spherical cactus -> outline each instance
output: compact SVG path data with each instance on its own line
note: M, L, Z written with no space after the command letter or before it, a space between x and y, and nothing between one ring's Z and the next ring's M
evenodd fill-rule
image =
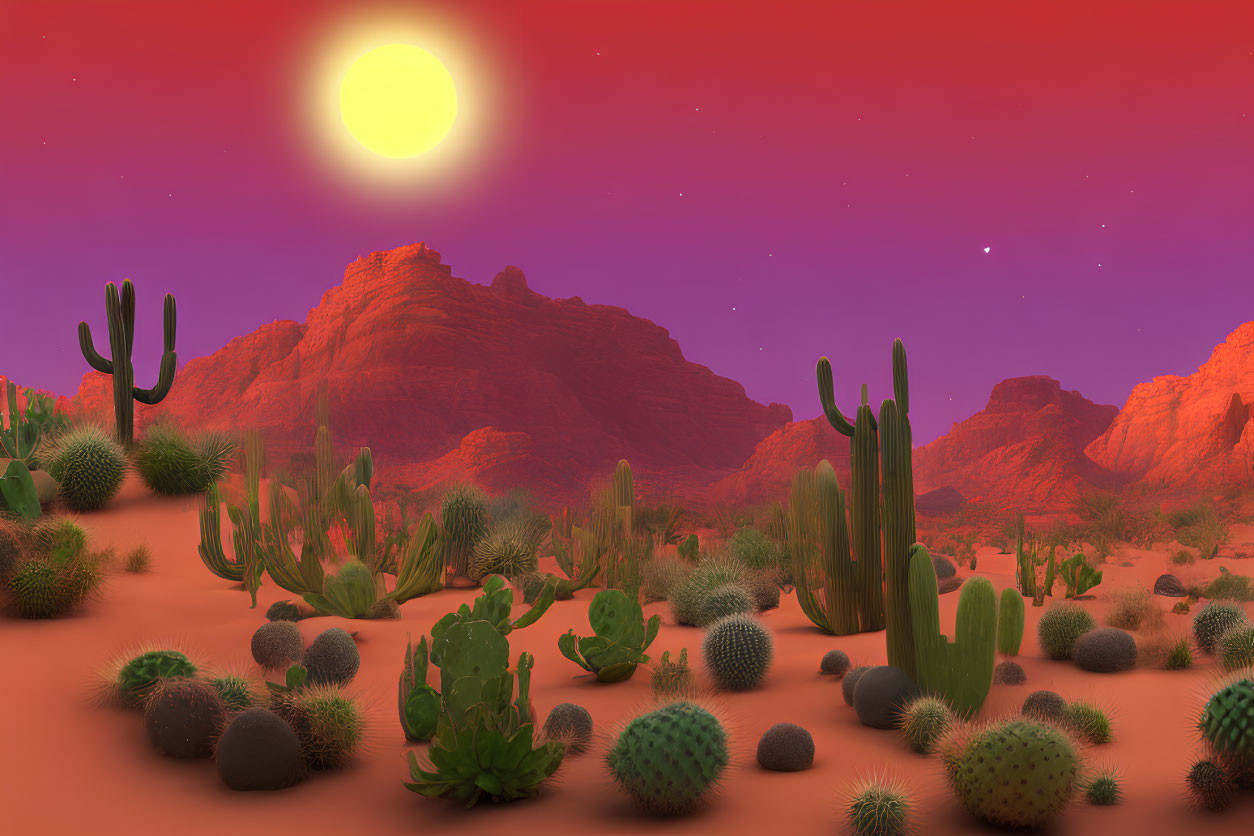
M0 519L0 582L4 582L12 574L25 550L23 532L15 525Z
M36 526L33 532L36 543L40 550L60 560L76 557L85 551L87 546L87 535L85 530L72 519L64 518L53 518Z
M49 466L50 473L59 483L59 493L68 508L77 511L88 511L100 508L116 494L121 486L126 466L126 459L122 447L99 427L88 425L71 430L56 442L55 455Z
M593 720L586 708L572 703L560 703L551 710L544 724L543 731L546 738L564 742L567 754L575 755L583 753L589 746L593 732Z
M779 723L769 728L760 739L757 750L757 761L762 768L773 771L800 771L808 768L813 764L815 749L813 738L805 728L791 723Z
M1205 653L1213 653L1221 637L1232 628L1245 624L1247 620L1245 613L1241 606L1229 602L1211 601L1195 614L1193 622L1193 634L1198 647Z
M303 658L303 665L308 671L308 680L310 684L325 684L346 685L354 678L360 666L360 655L355 642L347 632L339 628L331 628L319 634L305 651Z
M213 752L213 744L226 724L226 710L220 697L212 685L194 680L172 680L163 682L154 687L145 703L144 716L145 729L149 740L158 751L172 758L195 758L208 757Z
M670 598L671 613L677 623L692 626L702 626L702 603L710 592L723 586L734 586L747 590L748 572L742 563L728 558L705 558L672 588Z
M1116 772L1112 769L1104 769L1089 781L1085 789L1086 800L1091 804L1099 806L1108 806L1118 804L1122 796L1121 780Z
M133 448L133 460L143 482L155 493L168 496L192 494L205 491L225 475L236 447L230 435L220 432L206 432L193 439L176 426L169 423L158 423L147 428L143 438Z
M491 527L475 546L469 557L469 576L474 579L481 579L494 574L499 574L509 578L530 574L538 570L539 533L530 519L512 518Z
M1072 651L1072 658L1079 667L1090 672L1111 673L1129 670L1135 666L1137 659L1137 646L1134 637L1126 631L1112 627L1102 627L1090 631L1079 637L1074 644Z
M754 600L748 591L741 587L729 584L721 586L707 593L698 605L696 626L705 626L727 616L749 614L757 610Z
M1198 723L1201 733L1230 771L1254 763L1254 680L1242 678L1232 682L1215 692L1206 703Z
M1063 716L1063 722L1088 743L1096 745L1109 743L1113 738L1112 726L1108 715L1101 709L1086 702L1071 702L1066 705Z
M859 666L852 669L843 677L841 685L843 698L846 704L852 707L854 704L854 696L857 683L864 674L871 669L871 666Z
M229 674L209 680L227 709L231 711L239 711L253 706L258 700L252 683L245 677Z
M873 728L889 729L898 727L905 707L921 694L917 685L900 669L888 665L872 667L860 677L854 690L853 706L861 723Z
M1227 631L1220 637L1216 650L1224 670L1233 671L1254 665L1254 625L1242 624Z
M972 734L967 741L955 741L943 756L950 783L957 796L975 817L996 826L1011 828L1033 828L1041 826L1071 801L1077 787L1081 762L1070 740L1055 728L1030 721L1015 719L994 724Z
M70 612L87 597L99 582L99 574L93 562L74 559L61 563L54 557L32 557L21 563L8 579L8 589L11 605L18 616L25 618L55 618Z
M303 641L299 628L292 621L273 621L262 624L254 633L251 639L251 652L256 663L267 670L285 670L293 663L300 661L303 650Z
M188 679L195 677L198 671L196 666L182 652L171 650L152 650L131 659L122 666L117 677L116 686L119 696L126 705L139 706L155 686L163 680Z
M1066 660L1071 658L1074 644L1084 634L1097 627L1096 621L1083 607L1074 603L1067 602L1055 604L1044 613L1038 623L1038 638L1041 649L1053 660Z
M903 710L901 716L901 736L911 750L920 754L931 754L943 736L948 732L955 722L955 717L949 705L940 699L932 697L920 697L910 702Z
M1064 718L1067 706L1066 702L1058 693L1048 690L1042 690L1031 693L1025 700L1021 709L1021 714L1028 718L1048 722L1061 722Z
M655 813L676 814L687 812L696 807L722 774L729 760L725 730L717 719L707 711L689 702L677 702L635 718L624 728L607 757L608 768L615 779L642 808Z
M849 671L851 663L849 657L843 650L833 649L824 654L820 663L820 673L824 675L831 675L839 677L843 676Z
M854 793L846 810L850 831L856 836L905 836L909 831L909 817L913 806L907 795L897 786L873 781L864 783Z
M1026 673L1020 664L1011 660L1006 660L997 664L994 670L993 680L994 684L1014 686L1026 683Z
M1235 789L1233 784L1227 773L1220 765L1210 760L1198 760L1191 767L1186 778L1186 787L1195 804L1208 811L1218 812L1227 808Z
M282 621L295 622L304 619L304 613L298 605L288 600L275 601L266 611L265 616L271 622Z
M226 728L217 744L215 755L220 777L229 788L239 791L276 790L295 784L301 779L305 767L299 738L287 722L274 712L259 708L250 708L237 715Z
M746 690L755 686L765 677L773 658L773 642L770 632L753 618L745 615L733 615L722 619L711 625L707 631L702 646L703 656L707 669L721 688L734 691Z
M285 694L276 699L273 711L284 719L297 735L305 764L314 770L338 769L348 762L359 747L364 737L365 723L360 710L354 700L340 692L336 687L323 685Z

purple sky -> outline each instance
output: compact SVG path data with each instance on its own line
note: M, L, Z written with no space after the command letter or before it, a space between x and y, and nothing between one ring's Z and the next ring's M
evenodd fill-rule
M876 400L890 393L890 341L904 337L911 362L915 437L924 443L983 406L992 385L1011 375L1048 374L1095 400L1121 405L1133 384L1159 374L1192 372L1233 327L1254 317L1254 10L1248 2L853 3L815 4L685 3L433 2L421 11L461 45L496 92L472 159L444 182L383 193L331 169L299 106L318 54L371 3L39 3L7 0L0 15L0 369L24 383L71 392L85 370L73 332L81 317L103 329L103 282L129 276L138 283L137 383L151 386L160 341L160 296L170 290L180 298L179 353L185 361L275 318L301 319L357 255L426 239L461 276L484 284L506 264L519 265L538 292L620 305L669 329L689 358L742 382L753 399L789 403L799 419L819 414L812 369L820 353L832 356L841 403L852 405L863 380Z

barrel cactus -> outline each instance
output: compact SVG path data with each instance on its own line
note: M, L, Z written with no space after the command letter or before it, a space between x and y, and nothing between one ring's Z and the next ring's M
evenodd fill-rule
M583 753L591 743L594 725L591 715L586 708L572 703L560 703L551 710L542 729L545 739L560 741L565 745L566 754L575 755Z
M167 650L150 650L132 658L122 666L117 676L116 683L117 692L125 704L133 706L141 705L151 689L164 680L195 678L199 670L183 652Z
M643 809L656 813L682 814L696 807L717 782L729 760L726 734L720 722L709 711L682 700L634 718L622 731L607 757L607 765L614 778Z
M727 616L754 613L757 609L753 596L745 589L736 585L728 584L712 590L701 599L697 606L697 626L705 626Z
M17 615L26 618L55 618L70 612L90 595L99 584L99 572L93 560L78 558L63 561L47 556L36 556L21 563L8 579L7 584L10 602Z
M1011 719L974 732L967 740L953 740L943 754L947 776L957 796L975 817L992 825L1011 828L1033 828L1042 825L1069 803L1078 788L1081 764L1073 744L1063 733L1052 727L1020 719Z
M734 615L721 619L710 626L703 641L702 650L706 666L717 683L725 689L735 691L746 690L755 686L765 677L773 656L773 642L770 632L751 616Z
M1221 637L1230 630L1248 622L1242 606L1230 602L1210 601L1193 618L1193 634L1198 647L1205 653L1213 653Z
M913 804L902 788L894 784L877 781L866 781L857 787L853 793L846 810L850 829L854 836L903 836L910 832L910 817Z
M911 750L920 754L930 754L944 735L951 729L955 722L955 717L953 712L945 701L934 697L921 697L914 700L905 707L901 715L901 736Z
M710 593L723 587L732 586L748 591L749 574L743 563L728 557L706 557L672 588L669 600L673 617L677 623L692 626L706 626L702 620L706 615L702 605Z
M1233 681L1216 691L1205 704L1198 723L1202 735L1218 756L1219 760L1239 783L1247 783L1246 779L1254 768L1254 681L1248 678L1241 678Z
M1186 777L1186 787L1194 803L1205 810L1216 812L1226 809L1234 792L1234 785L1223 767L1211 760L1198 760L1191 767Z
M1220 637L1216 650L1224 670L1233 671L1254 665L1254 625L1242 624L1227 631Z
M279 695L274 701L274 711L287 721L299 738L304 761L311 769L324 770L339 768L346 764L360 747L365 737L365 719L356 701L333 686L321 685Z
M1038 636L1040 647L1052 660L1070 660L1074 645L1081 636L1097 627L1096 619L1079 604L1067 602L1054 604L1043 614L1038 623Z
M122 446L96 425L84 425L70 431L56 442L54 456L49 464L50 474L58 481L60 496L69 508L75 511L88 511L100 508L116 494L121 486L126 467L126 459Z

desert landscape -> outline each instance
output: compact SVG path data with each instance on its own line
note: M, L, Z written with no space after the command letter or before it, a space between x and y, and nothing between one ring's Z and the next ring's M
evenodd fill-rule
M1254 324L1250 4L1115 0L937 3L471 0L170 3L15 0L0 5L0 661L0 821L11 834L266 833L758 834L772 831L859 836L1246 834L1254 823Z

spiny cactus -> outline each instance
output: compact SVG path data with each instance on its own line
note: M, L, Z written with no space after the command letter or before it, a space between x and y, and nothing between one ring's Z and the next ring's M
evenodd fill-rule
M1024 717L1041 721L1052 722L1062 722L1066 713L1067 704L1063 697L1055 692L1047 690L1041 690L1032 693L1025 700L1021 708L1021 713Z
M712 589L698 604L697 626L705 626L726 616L749 614L758 610L750 593L739 586L729 584Z
M872 780L864 782L853 792L846 811L850 829L855 836L905 836L910 830L910 819L914 804L899 785Z
M1223 634L1218 642L1217 653L1225 670L1232 671L1254 665L1254 625L1245 624L1234 627Z
M635 718L622 730L607 757L607 766L615 779L642 808L655 813L682 814L695 808L719 779L729 760L726 733L717 719L707 711L689 702L676 702Z
M1229 773L1240 783L1245 783L1254 765L1254 681L1248 678L1240 678L1229 683L1214 693L1205 705L1198 722L1199 729Z
M777 723L768 729L759 740L756 755L758 763L762 768L773 771L797 771L808 769L813 763L815 748L812 736L804 727L791 723Z
M305 651L303 657L303 665L308 671L310 684L325 684L346 685L352 680L360 666L360 654L351 635L340 628L329 628L318 635Z
M655 699L666 699L691 696L693 690L692 673L688 660L688 649L683 647L677 660L671 661L670 651L664 651L658 661L654 663L651 678L652 693Z
M1093 569L1083 554L1078 553L1060 563L1059 572L1066 586L1066 598L1074 598L1083 594L1101 582L1103 575L1102 571Z
M238 711L254 706L258 701L258 696L252 682L245 677L233 674L225 674L208 680L210 685L215 689L226 708L231 711Z
M1013 718L973 732L968 739L951 741L943 756L947 776L957 796L974 816L997 827L1032 828L1041 826L1064 807L1073 797L1079 783L1080 759L1067 736L1049 726Z
M274 621L265 623L258 627L251 638L250 647L254 660L262 667L269 670L284 670L293 663L300 661L303 650L303 642L301 634L295 623L288 621Z
M1089 703L1077 701L1066 704L1063 715L1063 721L1078 735L1088 743L1098 745L1109 743L1113 738L1112 726L1108 714L1100 708Z
M470 555L488 530L488 503L486 494L480 489L472 485L455 485L445 493L441 507L441 540L445 565L453 576L468 576Z
M707 668L714 679L724 689L736 691L752 688L764 678L773 658L773 642L770 632L756 620L748 616L736 615L721 619L708 628L702 646L703 657Z
M122 447L96 425L84 425L68 432L57 440L48 471L59 483L59 494L67 506L74 511L91 511L103 506L120 490L126 467L126 460Z
M226 724L226 708L217 691L210 684L194 680L174 680L158 684L145 702L144 723L148 739L159 752L173 758L198 758L210 756L214 743Z
M118 442L128 446L133 442L134 401L153 406L162 401L172 386L177 364L175 345L177 318L175 298L170 294L165 295L163 319L163 351L156 385L150 389L135 388L132 352L134 334L135 300L134 286L129 279L123 281L121 292L113 282L106 283L105 296L111 358L105 358L95 349L90 327L85 321L79 323L78 334L81 352L93 370L112 376L115 418Z
M249 708L232 719L216 745L215 758L220 777L229 788L238 791L277 790L298 783L304 775L305 765L299 738L287 722L274 712L261 708Z
M538 566L538 550L551 525L548 519L537 517L528 519L514 518L492 526L476 545L469 558L469 576L476 580L495 574L513 577L536 571Z
M78 557L63 561L47 556L36 556L23 561L6 580L11 606L17 615L24 618L54 618L67 614L85 600L97 587L100 575L94 560Z
M1122 797L1122 782L1120 776L1113 768L1107 768L1102 770L1087 782L1085 789L1085 795L1088 802L1098 806L1108 806L1118 804Z
M1001 593L998 614L997 651L1005 656L1012 657L1017 656L1020 649L1024 630L1025 609L1022 597L1016 589L1006 588Z
M1071 658L1074 646L1079 637L1097 627L1095 619L1082 606L1069 602L1059 602L1050 607L1041 617L1038 623L1038 638L1041 649L1053 660L1067 660Z
M677 623L692 626L706 626L701 621L707 614L703 606L708 595L714 590L729 586L745 589L748 582L748 571L742 564L726 556L706 557L672 588L670 602L672 615Z
M1172 644L1163 664L1165 670L1181 670L1191 668L1193 661L1193 656L1189 638L1181 637Z
M946 702L934 697L920 697L907 705L901 713L901 736L911 750L920 754L931 754L940 740L955 723L954 713Z
M1228 807L1235 788L1225 769L1211 760L1197 760L1191 767L1186 777L1186 787L1195 804L1204 809L1213 812L1220 812Z
M565 657L594 673L599 681L606 682L624 681L632 676L638 664L647 662L649 658L645 652L655 639L660 628L661 616L653 615L646 623L639 603L617 588L599 591L589 607L589 621L596 635L592 637L578 638L572 629L558 639L558 648Z
M1194 616L1192 629L1195 641L1202 651L1209 654L1213 653L1221 637L1231 629L1248 623L1245 613L1241 606L1230 602L1210 601Z
M550 711L543 728L545 738L562 742L568 755L575 755L583 753L591 743L593 731L593 720L586 708L572 703L561 703Z
M148 428L140 442L133 447L133 461L142 480L155 494L171 496L198 493L206 490L225 475L236 447L235 442L228 433L212 431L205 432L191 439L181 429L170 423L159 423Z
M302 754L307 765L315 770L326 770L339 768L346 764L359 749L365 737L365 720L356 702L333 686L312 686L312 687L279 695L274 701L274 710L290 724L300 741Z
M824 675L843 676L849 671L851 664L849 657L843 650L834 649L826 652L820 662L820 673Z
M166 680L194 678L199 670L183 652L171 650L151 650L132 658L121 667L116 680L117 692L124 703L131 706L139 706L151 690L159 683Z

